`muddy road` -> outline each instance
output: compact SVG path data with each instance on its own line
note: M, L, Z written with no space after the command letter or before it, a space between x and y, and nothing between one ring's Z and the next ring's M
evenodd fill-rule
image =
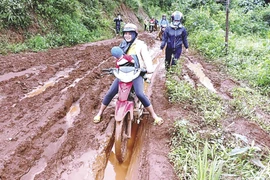
M79 45L69 48L61 48L35 53L30 52L0 56L0 110L1 114L0 123L0 180L79 180L113 180L135 180L139 179L148 180L168 179L173 180L178 179L167 156L169 151L170 129L173 125L173 118L196 115L179 106L169 103L166 94L165 81L164 56L159 50L160 41L154 39L155 34L142 33L139 38L147 42L150 52L156 66L156 70L152 78L152 82L147 87L146 92L153 104L154 108L166 122L160 127L153 125L153 119L146 115L142 124L134 128L134 134L133 145L130 149L130 155L128 160L121 165L116 161L113 150L114 122L112 116L114 105L114 100L105 111L102 122L96 125L91 121L97 112L103 97L114 77L101 75L101 69L105 68L114 67L114 60L111 56L110 51L111 47L119 44L122 38L118 38L92 43ZM230 98L230 90L238 84L218 73L218 69L204 62L198 57L189 56L192 58L185 62L184 72L195 84L199 83L226 98ZM257 126L244 123L240 125L246 135L256 128L258 141L263 132ZM265 142L270 143L269 137L267 134ZM240 130L236 128L230 131ZM204 68L203 72L199 71Z
M29 52L4 56L0 56L1 67L0 76L0 110L1 114L0 123L0 180L19 179L23 180L38 179L112 179L115 175L115 179L122 179L126 176L137 179L134 174L144 177L149 175L146 168L140 169L141 165L148 167L147 161L148 157L144 157L141 152L143 148L147 132L154 121L149 117L145 117L144 128L137 127L136 131L143 135L134 140L137 148L131 149L131 154L136 154L135 158L130 156L129 161L120 165L116 162L113 152L113 135L114 122L110 115L113 111L114 101L107 109L100 124L94 124L92 120L100 105L101 101L114 77L101 75L101 69L105 68L114 67L114 60L111 56L110 51L111 47L120 44L121 38L113 39L94 43L84 44L69 48L62 48L36 53ZM152 35L143 34L140 38L147 41L152 56L157 58L158 46ZM162 161L170 165L166 157L168 149L164 147L167 151L162 152ZM151 85L149 85L148 95L151 96ZM174 176L171 166L167 169ZM129 165L131 161L134 168L130 170ZM159 63L157 59L155 65L158 67ZM137 161L144 158L144 162ZM157 111L161 110L156 106Z

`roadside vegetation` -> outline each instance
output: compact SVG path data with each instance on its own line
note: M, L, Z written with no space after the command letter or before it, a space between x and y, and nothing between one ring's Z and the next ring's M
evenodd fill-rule
M114 10L120 5L120 1L106 1L93 0L89 1L85 0L52 0L48 1L34 0L2 0L0 3L0 31L3 32L0 37L0 53L5 54L11 52L15 53L27 50L34 51L39 51L62 46L69 46L81 43L91 42L110 38L113 36L114 32L112 20L116 15L113 10ZM5 35L5 33L11 31L21 35L22 38L13 43L13 38ZM11 33L6 33L7 34L13 34Z
M224 100L214 93L202 86L195 88L181 77L181 72L183 60L167 75L167 92L169 100L173 103L179 103L183 108L187 108L198 115L199 119L194 120L194 116L175 119L175 123L171 140L171 152L169 156L175 168L180 179L212 180L227 179L256 179L261 180L270 178L270 159L269 148L260 146L253 141L251 143L246 136L238 134L233 134L226 132L226 127L222 127L222 122L228 119L241 119L258 124L265 132L270 133L269 122L255 112L259 109L268 116L270 113L269 99L270 87L270 60L270 21L270 6L265 4L264 1L232 1L230 5L229 22L230 20L229 33L228 50L225 45L225 5L214 1L201 2L195 1L183 1L176 9L181 9L185 16L185 25L189 32L189 40L191 47L195 49L209 62L214 63L219 66L238 81L246 85L241 87L237 87L232 91L233 100Z
M175 119L175 126L172 130L171 149L169 156L180 179L212 180L219 179L256 179L261 180L270 178L270 157L268 148L258 146L254 142L250 143L247 138L239 134L229 134L222 126L222 122L228 118L240 118L259 124L266 132L270 134L270 125L257 114L255 109L259 109L264 113L269 115L270 76L270 6L265 4L263 0L235 0L230 2L229 25L229 42L225 45L225 31L226 3L221 0L219 4L214 0L205 1L199 0L177 0L157 1L153 0L143 1L129 0L125 1L119 0L115 1L103 0L52 0L48 1L34 0L1 0L0 5L0 54L15 53L25 51L39 51L62 46L71 46L76 44L96 41L114 37L114 25L112 21L117 12L117 8L123 2L135 11L141 6L150 16L159 17L164 13L169 17L173 11L180 10L184 15L184 26L188 29L190 47L195 50L209 62L214 63L237 80L247 85L246 87L240 87L233 89L233 100L225 100L202 86L195 88L181 77L182 61L167 75L166 85L169 100L173 103L178 103L191 110L195 114L199 115L196 121L191 117L187 117ZM21 39L15 42L5 32L16 32L21 35ZM139 20L143 21L138 14Z

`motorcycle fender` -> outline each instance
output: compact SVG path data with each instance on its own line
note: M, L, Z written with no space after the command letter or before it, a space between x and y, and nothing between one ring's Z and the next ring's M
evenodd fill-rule
M134 103L131 101L118 101L116 102L115 111L115 119L116 121L120 121L124 119L125 115L129 112L130 112L130 117L131 121L133 119Z

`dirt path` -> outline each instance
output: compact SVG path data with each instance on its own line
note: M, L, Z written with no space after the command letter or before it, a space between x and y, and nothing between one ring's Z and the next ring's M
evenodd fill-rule
M101 69L114 66L114 60L110 54L110 48L115 45L119 45L120 38L100 42L80 45L70 48L64 48L35 53L24 53L5 56L0 56L1 67L0 78L0 101L1 105L0 110L1 114L0 123L1 140L0 145L0 174L1 180L20 179L74 179L82 177L101 179L104 174L111 149L111 138L113 134L113 124L110 118L111 106L106 110L106 114L103 117L104 121L97 125L92 122L93 117L97 110L104 95L112 81L113 77L100 75ZM144 35L143 39L147 40L149 47L153 46L155 42L151 36ZM92 173L88 174L90 168Z
M92 120L99 107L101 101L114 77L100 75L101 69L114 66L114 60L110 54L111 47L119 44L121 39L114 39L93 43L80 45L70 48L61 48L44 52L14 54L6 56L0 56L1 67L0 72L0 110L1 114L0 123L0 180L7 180L37 180L52 179L57 180L98 179L126 179L143 179L148 180L178 179L167 157L169 151L170 129L173 125L173 120L178 117L197 116L187 110L169 103L166 97L165 78L165 72L162 57L157 54L160 41L154 40L154 34L143 33L140 38L147 42L153 57L157 59L157 67L148 92L150 98L156 111L165 119L166 123L160 127L153 126L153 119L148 117L137 131L139 135L135 143L132 156L128 164L119 165L114 160L112 150L114 122L109 115L113 112L113 101L104 115L102 123L95 125ZM190 77L195 84L204 84L190 68L192 64L201 64L207 77L211 80L215 91L225 98L231 98L230 93L231 88L240 84L219 73L219 69L202 61L199 57L191 56L190 61L186 61L183 72ZM233 131L241 131L259 142L262 135L266 138L262 142L270 146L270 137L254 124L234 120L230 120L224 124L226 125L235 121L240 128L229 129Z

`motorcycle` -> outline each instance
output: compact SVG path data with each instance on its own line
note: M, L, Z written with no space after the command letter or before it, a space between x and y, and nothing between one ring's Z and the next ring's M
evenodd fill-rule
M103 72L107 72L108 74L112 74L119 79L118 92L118 97L116 102L115 111L114 118L115 116L115 154L117 159L120 163L124 162L126 156L128 151L128 141L131 137L131 133L133 124L134 123L140 124L140 122L145 114L150 114L145 112L142 104L136 96L134 90L132 86L133 85L132 81L139 76L146 73L146 70L129 66L122 66L118 68L103 69Z
M149 29L150 33L154 31L155 25L155 20L152 20L151 18L149 25Z

